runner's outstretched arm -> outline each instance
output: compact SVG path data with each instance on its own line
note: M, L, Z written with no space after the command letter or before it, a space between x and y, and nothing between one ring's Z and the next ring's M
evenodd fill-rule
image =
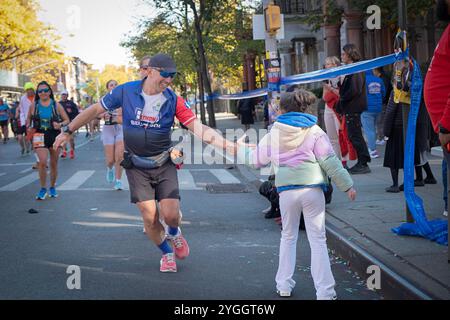
M206 143L211 144L223 150L225 149L232 155L236 154L236 150L237 148L235 143L230 141L226 139L220 134L215 130L201 123L201 120L196 119L190 123L186 126L192 133Z
M77 131L81 127L85 125L102 113L106 111L100 103L97 103L86 109L76 117L73 121L69 123L69 130L73 132ZM53 146L55 150L61 146L69 141L70 134L62 133L57 136L57 137Z

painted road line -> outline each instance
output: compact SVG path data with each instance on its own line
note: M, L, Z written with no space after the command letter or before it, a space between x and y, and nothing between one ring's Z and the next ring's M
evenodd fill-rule
M179 170L177 171L178 175L179 185L180 190L204 190L201 188L197 187L195 183L194 178L191 173L187 170Z
M95 172L96 171L90 170L87 170L83 171L78 171L70 178L63 184L57 189L62 191L67 190L75 190L77 189L87 181Z
M1 188L0 187L0 192L3 191L16 191L26 186L27 185L39 180L38 174L37 173L33 173L29 175L28 175L17 180Z
M33 170L33 168L28 168L26 169L21 171L20 174L24 174L29 172Z
M4 167L19 166L31 166L35 164L34 162L32 163L14 163L4 164L0 164L0 167Z
M209 171L219 180L221 184L240 184L241 182L234 176L231 173L224 169L210 169Z

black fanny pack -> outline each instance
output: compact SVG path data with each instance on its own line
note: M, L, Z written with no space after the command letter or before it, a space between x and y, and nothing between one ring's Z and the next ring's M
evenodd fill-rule
M169 160L170 156L170 151L165 151L159 155L151 157L143 157L132 154L128 152L124 152L124 159L120 165L126 169L136 168L148 170L149 169L153 169L158 168L165 164Z

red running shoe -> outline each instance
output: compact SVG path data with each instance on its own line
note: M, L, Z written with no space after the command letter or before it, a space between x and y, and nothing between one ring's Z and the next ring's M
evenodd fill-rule
M168 237L172 242L176 258L180 259L184 259L188 256L190 252L188 244L184 237L182 235L180 231L179 232L177 236Z
M175 258L173 253L170 253L163 255L161 260L160 261L160 272L165 272L163 273L172 272L177 272L177 268Z

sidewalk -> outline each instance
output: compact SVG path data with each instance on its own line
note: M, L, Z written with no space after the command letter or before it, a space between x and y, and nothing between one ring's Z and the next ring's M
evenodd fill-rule
M447 260L448 247L440 245L423 238L398 236L390 230L406 221L405 201L403 193L394 194L386 193L384 189L392 184L389 170L383 167L384 146L378 148L380 158L371 160L370 167L372 171L370 174L352 176L358 193L356 201L350 202L345 194L335 188L331 204L327 205L327 234L329 247L339 255L350 263L350 266L364 278L368 278L372 273L366 273L368 265L378 265L381 270L381 292L387 299L450 299L450 265ZM423 200L428 220L448 219L442 215L444 208L441 168L442 157L433 155L429 162L438 184L415 188L416 192ZM221 130L229 128L243 128L239 120L226 114L217 114L217 126ZM249 180L258 185L266 177L260 175L260 171L237 165L241 173ZM253 126L257 129L263 128L263 122L258 122ZM402 183L402 171L400 171L400 183Z

